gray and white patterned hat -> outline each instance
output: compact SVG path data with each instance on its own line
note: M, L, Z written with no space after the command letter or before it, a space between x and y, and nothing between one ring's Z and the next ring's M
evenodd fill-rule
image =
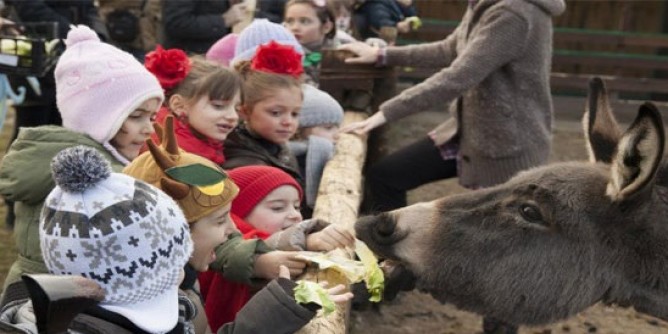
M51 274L64 275L79 275L95 280L104 288L106 295L100 306L123 316L139 327L149 332L167 332L176 325L178 318L178 289L181 271L189 258L193 248L186 219L176 203L159 189L123 174L111 172L109 163L94 149L82 146L62 150L53 160L51 166L56 186L47 197L40 220L40 244L45 263Z

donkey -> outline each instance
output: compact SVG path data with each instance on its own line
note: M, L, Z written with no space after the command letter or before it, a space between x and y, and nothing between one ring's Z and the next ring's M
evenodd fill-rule
M590 82L587 110L583 120L591 161L558 163L522 172L504 184L491 188L443 198L360 219L355 227L358 238L366 242L373 251L412 274L418 289L428 292L439 301L514 324L539 325L567 318L599 302L635 307L637 311L668 320L668 174L663 161L665 135L659 110L650 102L641 105L635 120L626 132L621 131L610 109L604 83L598 78Z

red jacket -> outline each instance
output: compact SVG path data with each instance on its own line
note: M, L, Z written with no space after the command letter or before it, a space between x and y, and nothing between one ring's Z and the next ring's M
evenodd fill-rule
M178 146L187 152L201 156L210 160L219 165L221 165L225 162L225 158L223 154L223 143L218 141L210 140L200 135L193 132L189 125L174 117L174 131L178 144ZM171 113L168 108L163 106L160 109L156 117L156 122L161 125L164 125L165 120ZM152 137L155 142L161 142L155 133Z
M253 295L252 288L244 284L228 281L219 273L210 270L199 274L200 291L205 301L205 311L209 325L213 333L216 333L219 328L226 323L233 322L237 314L250 299ZM230 214L233 220L245 239L251 239L258 238L264 240L271 236L266 232L256 229L235 214Z

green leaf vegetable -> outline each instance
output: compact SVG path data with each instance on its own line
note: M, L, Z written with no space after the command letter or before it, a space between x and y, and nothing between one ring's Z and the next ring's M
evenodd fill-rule
M328 293L322 286L317 283L303 280L299 280L294 290L295 299L299 304L315 303L321 306L324 315L327 315L335 311L336 307L335 304L330 297Z

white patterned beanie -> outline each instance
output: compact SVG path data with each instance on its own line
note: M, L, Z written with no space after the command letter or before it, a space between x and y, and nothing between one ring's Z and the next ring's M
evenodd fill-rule
M57 275L79 275L96 281L105 291L105 298L99 306L123 316L145 331L153 333L169 331L176 326L178 318L178 289L182 270L189 258L193 248L186 219L176 203L171 198L155 187L126 175L112 172L109 164L98 151L88 147L78 146L61 151L52 159L51 167L56 186L47 197L40 220L40 245L45 263L50 272Z

